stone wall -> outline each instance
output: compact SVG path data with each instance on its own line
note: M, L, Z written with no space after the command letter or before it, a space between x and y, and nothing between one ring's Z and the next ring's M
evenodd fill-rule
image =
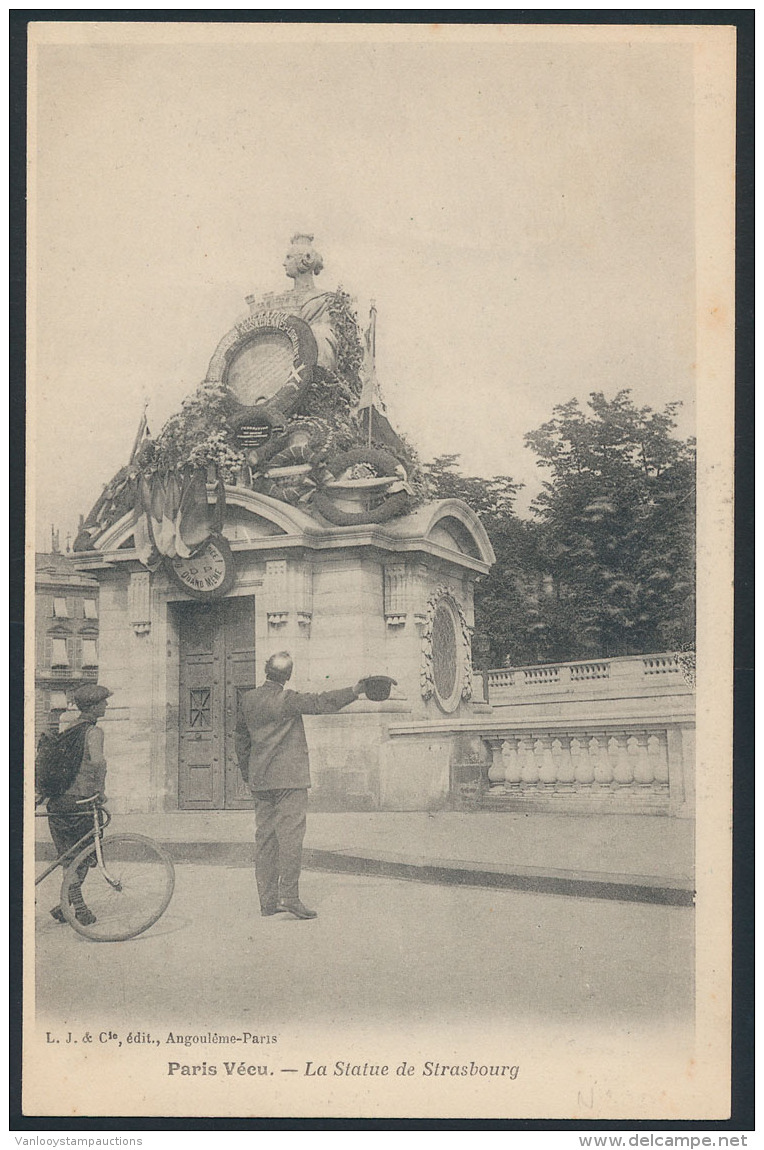
M310 755L312 780L311 807L319 811L362 810L403 811L446 809L451 803L450 772L455 740L451 733L416 734L410 739L390 739L390 727L411 717L409 712L394 703L372 705L359 701L338 715L308 717L305 721Z

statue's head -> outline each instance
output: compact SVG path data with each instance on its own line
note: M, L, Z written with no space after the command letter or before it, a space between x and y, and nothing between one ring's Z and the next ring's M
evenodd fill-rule
M317 275L323 270L323 259L313 246L313 235L298 233L292 236L289 249L284 262L284 267L286 274L289 278L295 279L300 275L307 273Z

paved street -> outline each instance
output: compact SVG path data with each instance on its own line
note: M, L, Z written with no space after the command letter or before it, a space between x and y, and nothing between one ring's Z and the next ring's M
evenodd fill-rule
M267 1027L297 1019L338 1019L348 1026L399 1017L417 1021L495 1018L497 1009L517 1021L558 1022L568 1018L596 1026L649 1025L651 1020L683 1026L691 1021L694 913L691 909L444 886L316 872L303 873L302 898L320 912L318 920L303 922L281 915L265 919L258 915L253 876L247 867L179 865L174 898L163 918L145 936L123 943L93 944L49 918L47 910L57 900L57 880L49 877L37 894L37 1017L62 1020L120 1016L134 1026L163 1023L200 1028L231 1022Z

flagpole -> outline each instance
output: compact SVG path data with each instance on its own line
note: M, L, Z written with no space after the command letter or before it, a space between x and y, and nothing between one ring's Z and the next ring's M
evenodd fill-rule
M368 332L368 347L370 359L370 366L372 382L372 391L371 402L368 407L368 435L367 446L371 449L372 441L372 426L374 399L374 389L376 385L376 326L377 312L375 300L371 300L370 305L369 327Z
M147 409L149 401L147 399L144 403L143 410L138 429L129 461L129 465L133 463L138 453L145 433L147 429Z

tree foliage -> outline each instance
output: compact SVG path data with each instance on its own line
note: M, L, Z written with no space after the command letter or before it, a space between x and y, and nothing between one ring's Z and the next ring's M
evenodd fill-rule
M586 413L575 400L555 408L553 418L525 438L551 476L533 507L542 528L544 566L553 579L553 593L544 611L545 639L554 658L584 658L591 654L612 655L671 649L691 643L694 635L694 560L695 472L694 441L674 438L677 404L670 404L661 412L635 405L625 389L609 400L601 393L591 393Z
M499 666L508 658L515 662L533 661L535 657L535 636L539 621L536 609L539 581L538 529L535 523L520 519L514 512L514 501L520 486L508 476L498 476L491 479L463 476L457 471L458 455L443 455L423 467L431 498L459 498L468 503L479 516L489 535L496 555L496 562L487 576L478 581L475 590L476 629L473 657L477 666Z
M549 476L528 520L515 515L514 504L519 485L506 475L485 479L463 476L457 471L458 455L441 456L423 468L432 498L460 497L470 504L483 521L496 553L496 563L488 576L477 584L475 597L476 629L483 665L519 664L688 648L694 639L694 556L695 478L694 441L675 438L677 404L669 404L661 411L636 406L625 389L609 400L601 393L592 393L584 410L576 399L554 408L552 418L525 438Z

